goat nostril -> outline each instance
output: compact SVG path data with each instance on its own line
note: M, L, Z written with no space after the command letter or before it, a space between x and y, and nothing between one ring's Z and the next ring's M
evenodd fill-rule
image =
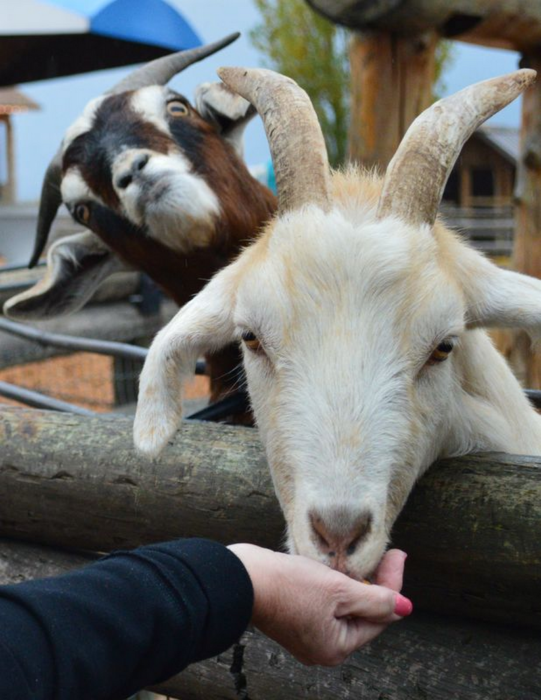
M145 167L149 160L149 156L146 154L141 154L136 160L134 164L134 168L139 171L143 169Z
M127 173L117 178L116 184L119 189L126 189L131 183L133 179L131 174Z
M368 512L356 512L352 509L340 508L334 508L322 512L313 510L309 514L309 519L312 535L312 541L320 551L330 557L353 556L357 550L368 536L372 528L372 515Z
M357 536L353 541L351 541L346 550L346 555L349 556L353 555L362 538L361 536Z

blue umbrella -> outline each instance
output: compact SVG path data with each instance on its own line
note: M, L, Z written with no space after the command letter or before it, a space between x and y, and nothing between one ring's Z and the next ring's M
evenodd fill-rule
M85 16L88 21L88 31L94 34L147 44L152 44L176 51L195 47L201 45L201 40L182 15L164 0L109 0L91 3L78 0L47 0L51 3Z
M147 61L174 51L193 48L202 44L201 40L183 16L164 0L46 0L17 0L8 13L0 17L0 86L97 70Z

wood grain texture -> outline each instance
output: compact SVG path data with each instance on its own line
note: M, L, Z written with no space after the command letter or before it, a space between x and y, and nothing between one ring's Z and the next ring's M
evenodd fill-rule
M421 36L401 37L383 32L356 33L352 38L350 46L351 81L351 114L349 138L349 159L370 168L375 167L384 172L407 130L415 118L432 103L432 89L435 72L435 50L438 36L433 32Z
M247 631L239 644L218 657L189 667L178 676L160 685L156 690L184 700L282 700L286 698L317 700L457 700L539 700L541 696L541 639L537 630L519 629L458 619L452 617L415 611L412 617L391 627L373 643L353 655L339 668L329 669L302 666L280 647L253 629ZM86 556L20 542L0 540L0 584L59 574L84 565L87 561Z
M519 50L526 50L536 46L541 42L541 0L311 0L307 0L309 5L331 20L357 30L376 29L401 35L416 34L432 30L438 31L441 35L488 46Z
M102 551L183 536L203 536L223 542L246 541L277 548L283 539L284 525L257 433L254 429L187 422L156 464L135 456L131 439L131 420L125 417L85 418L27 409L5 408L0 413L0 535L59 546ZM395 528L392 542L409 553L405 588L418 607L486 619L541 627L541 546L541 458L501 455L471 455L435 465L417 485Z
M515 231L512 267L518 271L539 278L541 277L541 201L539 195L541 188L541 83L538 78L537 82L523 94L521 134L521 152L518 164L515 191L516 208ZM529 336L525 331L507 331L504 340L503 351L523 385L536 389L541 388L541 356L533 352ZM541 70L541 51L537 50L523 57L520 64L537 70Z

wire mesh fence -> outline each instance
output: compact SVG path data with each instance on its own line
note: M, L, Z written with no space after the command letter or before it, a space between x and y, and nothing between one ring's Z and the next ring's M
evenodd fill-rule
M101 413L116 411L130 412L134 408L137 397L138 378L142 367L142 362L83 352L79 352L70 355L29 362L25 362L23 357L19 364L0 370L0 380L27 389ZM186 385L185 396L186 400L204 402L209 393L209 381L207 377L198 376ZM0 396L0 403L15 405L25 405L20 402Z

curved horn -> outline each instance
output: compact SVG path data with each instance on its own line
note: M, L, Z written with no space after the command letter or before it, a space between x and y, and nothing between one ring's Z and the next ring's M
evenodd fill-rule
M29 268L33 268L38 261L46 245L51 225L62 202L60 187L62 176L62 150L59 149L48 166L44 179L42 187L38 217L36 237L33 252L29 264Z
M408 130L387 169L377 211L377 217L395 216L415 225L434 223L447 180L465 142L482 123L513 100L527 87L535 81L536 71L524 69L509 74L475 84L451 96L437 102L417 117Z
M126 91L133 90L152 85L166 85L174 76L193 64L229 45L239 37L240 33L236 32L216 42L203 46L179 52L162 57L148 63L132 72L108 92L115 94Z
M285 211L296 209L307 203L314 203L326 210L330 205L330 177L327 151L317 117L307 94L291 79L266 69L222 68L217 71L221 79L233 90L252 103L262 118L270 147L275 170L280 210Z

